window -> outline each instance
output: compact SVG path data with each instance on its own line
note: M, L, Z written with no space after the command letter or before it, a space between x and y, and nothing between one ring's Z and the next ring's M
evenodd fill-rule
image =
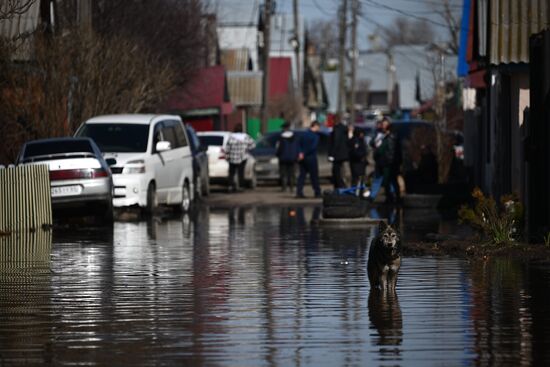
M177 121L173 121L173 128L175 132L176 138L178 143L178 147L184 147L188 146L188 143L182 124Z
M162 137L164 141L168 141L171 145L171 149L174 149L178 147L178 144L174 130L174 128L169 126L164 126L161 131L162 131Z
M26 147L24 153L25 158L48 155L72 153L90 153L95 154L91 145L88 140L79 140L71 141L67 140L62 142L58 141L44 142L29 143Z
M223 144L223 136L201 135L203 136L199 136L199 139L201 143L201 145L208 146L222 146Z
M89 137L93 139L102 152L145 152L147 149L149 125L140 124L111 123L88 123L78 132L77 136Z

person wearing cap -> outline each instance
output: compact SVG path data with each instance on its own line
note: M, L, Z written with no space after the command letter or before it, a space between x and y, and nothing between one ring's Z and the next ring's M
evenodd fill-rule
M290 129L290 123L286 122L282 126L282 132L277 144L277 149L276 154L279 161L280 182L282 191L287 191L287 189L293 191L295 183L295 165L298 159L299 149L298 139L294 133Z

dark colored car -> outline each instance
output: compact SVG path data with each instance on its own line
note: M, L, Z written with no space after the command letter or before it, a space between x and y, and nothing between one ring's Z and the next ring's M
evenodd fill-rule
M194 179L195 197L207 196L210 192L209 179L209 169L208 156L206 152L207 146L201 145L201 142L192 126L186 124L186 129L189 140L193 158L193 171Z
M421 184L435 184L437 181L437 172L426 172L423 164L426 153L432 156L431 161L436 160L437 150L437 141L436 128L433 123L420 120L394 120L390 125L393 133L398 137L400 149L402 156L402 172L408 192L416 192ZM459 173L453 171L459 170L462 164L463 154L463 136L460 131L452 130L444 130L443 135L446 144L450 145L454 153L453 162L451 168L450 177ZM430 182L426 182L426 177L436 177ZM438 168L434 166L434 171Z
M255 148L250 152L256 160L256 175L259 180L266 180L274 181L279 180L279 163L276 154L276 145L279 139L281 132L270 132L258 140ZM328 159L328 151L329 131L322 130L318 132L320 138L319 142L318 151L319 178L330 178L332 166ZM292 130L299 137L303 130Z
M22 147L17 160L17 164L25 165L44 164L49 165L52 206L54 210L73 208L77 208L87 215L93 215L99 219L112 222L113 216L113 207L112 200L113 186L111 170L99 149L91 138L53 138L26 142ZM115 164L114 159L108 162Z

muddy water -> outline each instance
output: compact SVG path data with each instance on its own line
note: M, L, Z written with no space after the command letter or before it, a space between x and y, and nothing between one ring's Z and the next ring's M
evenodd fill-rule
M383 297L370 292L365 269L369 240L376 228L332 229L309 224L320 214L316 208L253 208L226 210L203 210L193 218L156 219L148 222L116 222L114 228L58 229L52 235L0 241L0 365L136 365L251 366L480 365L547 365L550 361L550 319L547 295L550 284L550 268L543 264L524 264L511 260L467 261L454 258L408 257L404 259L396 295ZM434 225L418 223L418 215L402 212L397 219L405 222L405 238L418 235L414 228L427 231Z

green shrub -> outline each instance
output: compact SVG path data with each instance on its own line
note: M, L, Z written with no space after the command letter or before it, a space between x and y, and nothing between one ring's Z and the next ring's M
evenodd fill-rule
M507 195L502 197L499 204L490 196L485 196L478 187L471 192L475 202L474 207L462 206L459 211L460 222L469 224L484 235L491 245L506 245L514 243L520 237L523 218L523 206L515 196L511 195Z

